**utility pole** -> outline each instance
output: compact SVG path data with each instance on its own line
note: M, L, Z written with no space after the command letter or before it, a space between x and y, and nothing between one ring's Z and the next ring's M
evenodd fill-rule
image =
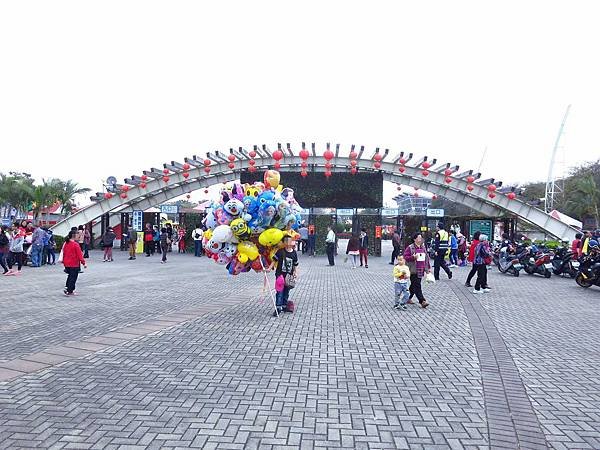
M562 192L562 189L557 186L556 179L556 174L554 173L554 169L557 151L563 134L566 121L570 111L571 105L569 104L563 117L552 153L545 190L545 212L550 213L554 208L554 204L555 196L558 192Z

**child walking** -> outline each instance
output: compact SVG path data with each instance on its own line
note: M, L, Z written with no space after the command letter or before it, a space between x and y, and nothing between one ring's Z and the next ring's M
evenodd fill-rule
M76 283L80 269L80 264L87 268L83 253L79 244L76 240L77 231L70 231L62 247L63 255L63 264L68 275L64 292L64 296L74 296L75 294Z
M167 255L168 247L170 246L169 241L169 236L167 230L167 228L161 228L160 239L160 243L162 254L161 264L163 264L167 262Z
M407 309L406 304L409 299L408 282L410 278L410 270L406 264L404 257L401 255L396 258L396 264L393 270L394 281L395 301L393 308L405 310Z

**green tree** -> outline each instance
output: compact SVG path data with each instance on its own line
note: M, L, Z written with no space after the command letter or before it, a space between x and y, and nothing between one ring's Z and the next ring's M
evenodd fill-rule
M29 174L14 172L10 172L8 175L0 174L0 203L17 209L23 212L27 212L31 208L33 200L34 181Z
M66 181L60 181L57 185L58 192L58 196L57 200L62 204L61 212L70 215L72 209L75 205L74 199L76 195L83 194L91 190L88 188L83 188L78 185L79 184L70 180Z
M586 216L594 216L596 223L600 223L600 192L592 173L587 174L576 178L570 183L570 187L565 205L568 211L574 214L573 215L582 219Z

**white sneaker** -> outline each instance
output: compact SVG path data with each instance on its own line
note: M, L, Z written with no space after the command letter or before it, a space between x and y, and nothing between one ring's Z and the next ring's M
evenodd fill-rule
M471 292L474 294L482 294L485 293L481 290L475 290L475 289Z
M491 292L491 289L487 288L484 288L483 291L485 293Z

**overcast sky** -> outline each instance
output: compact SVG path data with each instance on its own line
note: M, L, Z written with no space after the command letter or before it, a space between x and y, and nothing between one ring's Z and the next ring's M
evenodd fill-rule
M484 174L508 181L545 180L552 149L566 105L573 104L564 139L567 166L600 157L600 91L598 1L347 1L176 1L0 1L0 171L25 170L37 177L68 177L97 191L108 174L120 179L161 163L217 149L289 141L297 150L301 141L327 143L353 144L426 154L477 169L485 146L489 150L481 168Z

